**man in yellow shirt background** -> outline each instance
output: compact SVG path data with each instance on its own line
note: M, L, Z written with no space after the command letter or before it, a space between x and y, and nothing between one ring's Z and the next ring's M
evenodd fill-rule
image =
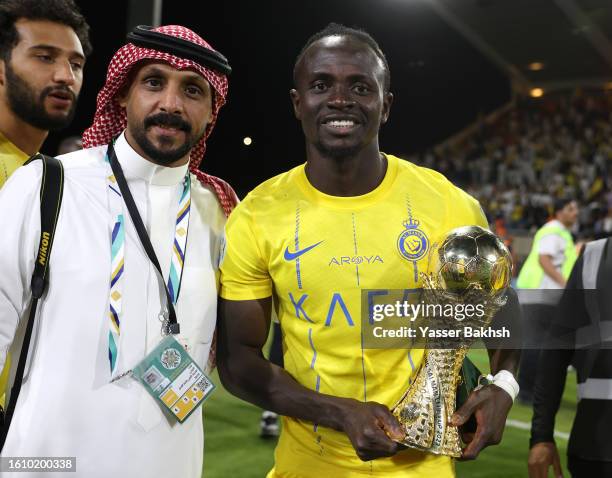
M89 26L72 0L9 0L0 2L0 189L14 171L39 151L49 132L62 129L72 121L83 79L83 69L86 57L92 50L89 38ZM8 359L0 377L0 405L4 405L4 394L7 386L10 364Z
M32 155L39 151L50 130L58 130L67 126L73 118L82 83L85 58L91 51L89 39L89 27L72 0L7 0L0 3L0 188L10 175Z
M283 416L283 426L269 478L384 476L388 477L455 476L452 459L405 448L393 440L403 438L403 430L389 409L401 397L421 364L423 350L389 349L366 349L363 344L361 299L364 289L384 294L386 290L399 289L416 294L421 287L420 271L427 271L427 251L451 229L465 225L488 226L478 202L437 173L379 151L378 130L388 119L392 101L388 63L378 45L367 33L333 24L311 38L297 58L291 95L296 118L301 121L306 143L306 163L267 181L253 190L231 215L226 228L226 251L221 267L221 288L218 367L223 384L231 393ZM479 427L462 457L473 460L484 446L498 442L514 397L497 385L488 385L473 394L452 421L461 426L474 413ZM283 335L284 369L266 360L261 352L269 331L272 297ZM511 378L516 368L516 354L497 350L492 361L492 374L505 370Z

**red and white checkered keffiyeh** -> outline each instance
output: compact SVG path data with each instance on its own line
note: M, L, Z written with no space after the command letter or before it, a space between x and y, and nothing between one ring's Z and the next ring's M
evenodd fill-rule
M189 170L205 185L214 191L227 217L239 200L229 184L219 178L204 173L198 169L206 149L206 141L216 122L219 110L226 100L228 89L228 81L226 76L204 67L196 62L152 49L138 47L130 42L118 50L110 62L105 85L99 93L97 99L97 106L93 124L83 133L83 147L88 148L109 144L110 140L123 131L127 125L126 111L117 103L116 96L123 87L130 71L138 62L150 59L164 61L179 70L191 68L200 73L209 83L215 92L211 123L207 127L204 135L191 152ZM171 25L156 28L153 31L180 38L211 49L210 45L199 36L189 29L181 26ZM208 359L208 369L214 368L216 355L216 330Z
M190 170L205 185L214 190L226 215L230 213L237 202L237 197L231 186L221 179L204 173L198 169L206 149L206 140L214 127L220 108L225 103L228 90L228 81L226 76L204 67L196 62L153 49L138 47L130 42L118 50L111 60L108 69L106 83L98 95L96 111L93 124L83 133L83 147L89 148L107 144L127 127L127 118L125 109L118 104L116 96L124 85L132 68L138 63L144 60L159 60L167 63L178 70L193 69L202 75L215 91L212 118L202 138L191 151ZM185 40L212 50L210 45L190 29L176 25L156 27L153 31Z

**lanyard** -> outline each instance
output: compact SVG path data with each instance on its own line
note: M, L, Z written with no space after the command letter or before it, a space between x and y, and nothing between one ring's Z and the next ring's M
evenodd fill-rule
M172 248L170 271L167 284L165 283L160 265L141 217L138 210L111 142L108 146L107 157L113 174L107 178L111 197L111 204L116 204L111 209L116 219L111 231L111 259L112 263L110 285L109 317L110 321L109 332L109 357L111 373L115 370L118 352L120 329L122 294L122 281L124 270L125 220L122 212L123 208L117 199L122 198L141 242L151 262L155 267L164 284L164 288L166 295L167 313L163 315L164 322L162 328L162 333L175 335L180 333L180 325L177 320L175 308L179 296L188 235L191 199L190 188L190 176L188 171L183 182L183 189L181 193L175 228L175 236Z

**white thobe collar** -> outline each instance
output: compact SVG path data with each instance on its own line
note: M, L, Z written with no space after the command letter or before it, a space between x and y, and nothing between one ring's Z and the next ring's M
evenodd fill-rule
M167 167L158 165L143 157L134 150L125 137L125 130L115 141L114 148L127 180L134 179L141 179L153 185L170 186L178 184L182 181L187 172L188 164L176 167Z

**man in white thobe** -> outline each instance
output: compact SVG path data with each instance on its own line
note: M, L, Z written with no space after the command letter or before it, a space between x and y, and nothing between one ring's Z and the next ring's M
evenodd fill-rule
M39 476L200 478L203 458L202 406L182 424L170 416L129 372L163 340L161 317L166 309L164 285L168 281L181 197L189 180L191 201L187 241L179 295L175 307L181 333L174 336L203 369L209 357L215 328L218 275L225 219L236 199L227 183L197 171L209 135L227 91L227 70L207 60L216 54L206 42L187 28L172 26L154 29L158 37L170 37L160 52L147 43L147 36L122 47L111 61L105 88L100 92L94 124L84 134L85 149L61 157L65 172L63 199L49 264L49 286L39 305L23 384L2 455L6 457L76 457L76 474L44 473ZM0 213L3 229L0 239L0 369L12 342L28 315L30 283L40 237L40 203L41 161L36 161L18 170L0 192ZM109 362L109 316L114 210L119 203L125 220L120 318L120 331L115 338L116 356ZM164 274L162 279L143 248L122 198L118 204L112 186L107 144L110 140ZM175 37L194 44L187 58L173 54Z

